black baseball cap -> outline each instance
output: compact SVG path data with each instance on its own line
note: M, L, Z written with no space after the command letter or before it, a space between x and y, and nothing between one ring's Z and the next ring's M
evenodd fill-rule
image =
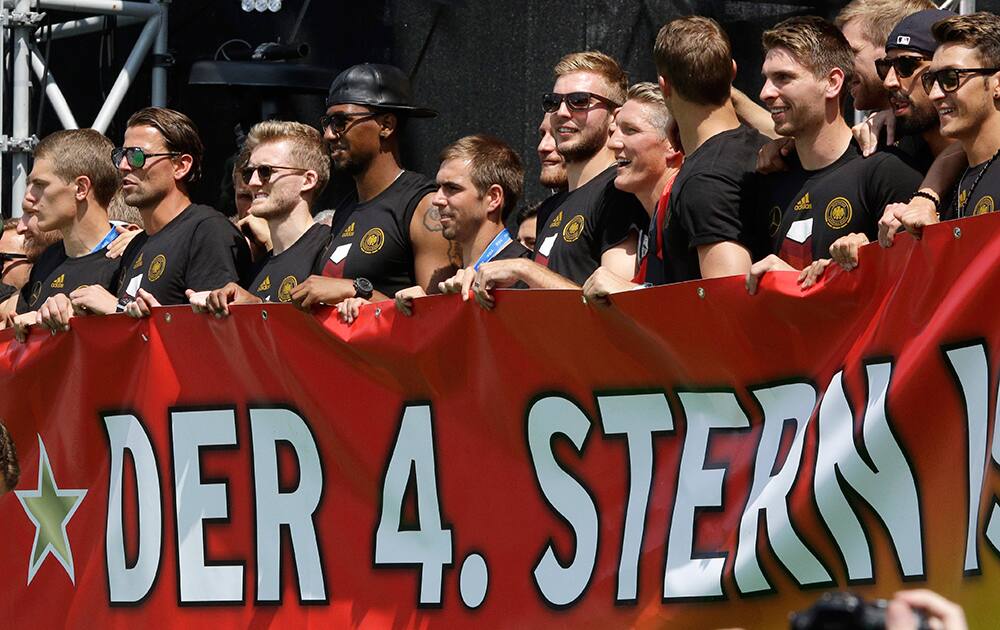
M928 9L914 13L900 21L890 34L885 46L885 50L900 49L910 50L932 56L939 44L932 34L932 28L936 22L958 15L952 11L937 9Z
M411 92L409 80L400 69L392 65L366 63L353 66L340 73L332 82L326 101L326 107L339 104L356 104L406 116L423 118L436 116L437 112L431 109L413 106L411 102Z

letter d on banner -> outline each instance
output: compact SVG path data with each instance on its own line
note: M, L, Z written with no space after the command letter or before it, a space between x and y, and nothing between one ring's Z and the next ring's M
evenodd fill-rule
M152 444L144 426L134 415L118 415L104 417L109 443L111 461L106 536L106 560L110 601L114 603L134 603L140 601L149 593L157 576L161 554L162 531L161 494L157 464ZM137 560L130 569L127 563L123 527L123 506L124 462L126 449L130 452L134 462L138 503L139 542Z

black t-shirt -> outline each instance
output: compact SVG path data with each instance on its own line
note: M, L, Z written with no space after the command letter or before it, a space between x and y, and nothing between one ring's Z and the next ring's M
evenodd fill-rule
M120 264L119 260L106 258L107 247L74 259L67 255L62 240L48 247L40 256L33 266L28 281L22 289L17 306L17 313L21 314L36 310L50 297L57 294L68 294L81 286L98 285L109 290L113 289Z
M673 184L664 225L664 254L662 262L650 258L646 273L646 281L656 285L700 279L701 275L697 247L724 242L737 242L746 247L753 256L764 248L748 192L753 190L756 174L757 153L768 139L755 130L743 125L737 128L717 134L706 141L686 158Z
M416 284L414 253L410 236L410 225L417 207L424 197L437 188L426 176L405 170L389 187L367 202L359 203L355 193L335 214L331 230L332 238L313 272L329 277L350 279L365 278L372 282L374 289L390 297L399 290Z
M506 246L491 259L491 261L508 260L532 257L533 251L525 247L516 239L512 239Z
M600 266L602 254L626 239L631 232L641 233L648 223L648 216L638 199L632 194L618 190L614 185L616 166L611 166L579 188L555 197L558 201L547 202L544 222L540 210L536 238L534 261L580 285Z
M269 253L258 264L252 279L245 288L257 297L266 302L290 302L290 291L310 275L317 264L331 237L329 228L322 224L314 224L304 233L291 246L281 253L276 255Z
M804 170L796 157L790 157L788 171L769 175L762 180L762 197L758 206L768 218L768 231L772 239L772 251L795 268L801 269L817 259L830 257L829 248L840 237L853 233L865 233L872 242L878 238L878 222L887 204L908 201L921 182L922 174L904 163L893 148L884 150L864 159L857 146L852 142L843 155L827 167L813 171Z
M122 256L121 277L117 293L120 303L126 303L134 299L140 288L149 292L163 305L187 304L185 290L203 291L217 289L230 282L241 282L250 268L250 252L245 239L226 217L209 206L191 204L152 237L144 232L134 238Z
M920 134L913 134L902 138L895 143L896 155L900 158L908 165L922 174L926 174L930 167L933 163L935 158L930 146Z
M984 214L996 211L996 203L1000 202L1000 159L993 159L968 168L960 180L956 193L952 193L951 198L946 210L941 215L942 220L959 218ZM983 171L988 165L988 169L984 174Z
M13 286L4 283L0 283L0 302L3 302L10 298L14 294L19 292L17 288Z

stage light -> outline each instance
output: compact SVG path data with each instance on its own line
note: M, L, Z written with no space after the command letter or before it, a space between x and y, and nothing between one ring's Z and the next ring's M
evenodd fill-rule
M278 12L282 7L282 0L268 0L268 9L272 12Z
M243 11L248 12L252 12L254 9L254 0L241 0L241 7Z

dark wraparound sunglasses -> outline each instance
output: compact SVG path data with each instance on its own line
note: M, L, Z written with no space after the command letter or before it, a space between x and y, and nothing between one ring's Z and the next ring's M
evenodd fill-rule
M887 57L875 60L875 66L878 77L884 81L888 75L890 68L894 69L898 78L909 78L920 68L921 64L929 59L917 56L900 56L891 59Z
M141 147L120 147L113 149L111 157L114 167L118 168L123 158L125 158L129 166L135 169L139 169L144 167L148 158L164 156L176 157L183 154L178 152L146 153Z
M1000 68L947 68L936 71L927 71L922 75L921 80L925 92L929 94L933 88L934 84L937 83L943 92L948 93L956 91L961 86L961 76L967 74L975 75L990 74L1000 71Z
M574 111L582 111L590 109L596 105L595 101L604 104L611 108L616 108L621 106L621 104L600 95L588 92L583 91L564 94L556 93L545 93L542 97L542 107L544 112L549 113L555 113L559 108L561 103L565 101L568 109Z
M324 115L320 117L320 123L321 129L325 130L330 129L333 133L342 134L359 122L377 116L377 112L355 112L353 113L338 113L330 115Z
M0 263L13 262L11 261L22 260L27 259L27 255L23 254L15 253L0 252Z
M304 172L310 169L296 167L284 166L278 166L263 164L255 166L247 166L240 169L240 174L241 178L245 184L249 184L255 172L257 172L259 179L262 184L267 184L276 170L287 170Z

